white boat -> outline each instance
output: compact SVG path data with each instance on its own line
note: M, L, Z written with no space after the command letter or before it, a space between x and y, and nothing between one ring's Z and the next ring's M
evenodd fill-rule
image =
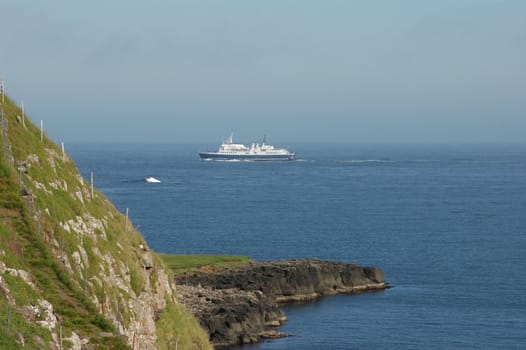
M153 177L148 177L144 179L146 180L145 181L149 183L161 183L161 181Z
M218 151L200 152L199 154L201 159L206 160L241 160L264 161L271 161L296 160L296 154L283 148L276 148L272 145L266 144L265 137L261 144L257 143L253 143L249 148L243 144L235 143L233 141L233 134L231 134L227 141L222 143Z

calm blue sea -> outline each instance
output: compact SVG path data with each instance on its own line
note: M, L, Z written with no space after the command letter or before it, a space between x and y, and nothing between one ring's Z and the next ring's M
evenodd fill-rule
M316 257L382 267L393 288L383 292L326 298L317 303L286 308L289 322L281 329L292 337L260 343L247 349L439 349L526 348L526 145L424 145L304 144L292 146L301 159L295 162L221 162L199 161L197 151L216 149L218 145L164 144L73 144L68 150L87 179L93 170L96 184L123 212L128 208L132 219L154 250L166 253L211 253L248 255L258 260ZM159 178L163 183L150 185L142 180L150 175Z

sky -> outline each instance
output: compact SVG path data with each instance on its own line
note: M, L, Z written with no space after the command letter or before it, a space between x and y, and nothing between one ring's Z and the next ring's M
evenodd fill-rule
M309 0L220 0L84 1L0 0L0 79L4 80L7 93L18 103L22 100L30 118L37 124L43 119L47 134L59 142L219 142L233 132L238 141L249 142L263 137L276 143L313 142L445 142L526 142L526 0L372 0L368 1L340 0L313 1Z

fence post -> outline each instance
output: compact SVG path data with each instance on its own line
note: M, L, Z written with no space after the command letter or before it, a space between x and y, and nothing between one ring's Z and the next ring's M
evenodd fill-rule
M2 140L2 157L4 157L7 164L8 158L8 148L7 127L7 118L5 117L3 107L0 107L0 123Z
M89 267L85 266L84 279L84 290L86 293L87 289L88 275L88 268Z
M8 309L7 322L6 333L9 333L11 320L11 308L9 304L8 305Z
M91 174L91 198L94 199L94 176L92 171Z
M20 161L18 161L18 165L17 169L19 173L19 190L20 194L22 194L23 186L23 177L22 179L24 168L24 162Z
M23 100L21 100L21 104L22 118L22 125L25 129L26 128L25 121L25 112Z
M4 90L5 90L4 80L1 80L0 83L0 89L2 104L4 103L4 98L5 94Z
M129 208L126 208L125 224L125 232L129 231L128 230L128 222L129 212Z

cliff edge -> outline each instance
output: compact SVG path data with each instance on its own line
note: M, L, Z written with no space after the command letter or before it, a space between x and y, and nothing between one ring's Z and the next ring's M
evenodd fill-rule
M129 221L103 194L96 190L96 181L84 179L73 162L64 150L48 139L42 129L36 127L21 110L6 96L2 96L0 103L0 348L77 349L211 349L207 335L183 306L177 302L172 281L159 257L154 253Z
M277 328L286 321L286 316L278 305L288 303L309 302L328 295L357 293L388 288L381 269L374 267L363 267L356 265L316 259L300 259L269 262L253 262L243 267L229 268L216 273L204 272L193 272L176 276L180 299L191 310L208 332L212 342L217 348L257 342L261 339L286 336Z

